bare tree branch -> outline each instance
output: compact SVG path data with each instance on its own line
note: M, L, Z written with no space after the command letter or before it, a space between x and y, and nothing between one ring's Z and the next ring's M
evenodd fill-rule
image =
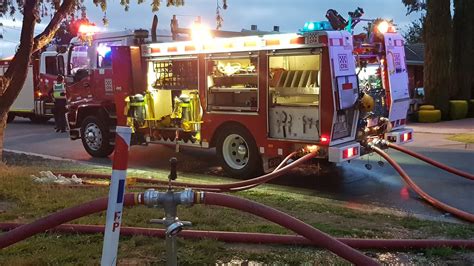
M64 0L63 2L43 32L38 35L34 38L34 42L32 50L30 55L38 50L42 48L50 42L54 36L56 32L60 26L61 22L72 12L76 4L76 0ZM11 61L8 69L3 76L7 79L11 79L14 72L16 72L16 64L19 53L16 53L14 57ZM36 19L37 14L31 15ZM36 7L39 1L34 1L36 2L35 7Z
M36 36L33 48L33 52L35 52L42 48L50 42L53 38L56 32L59 28L61 23L73 10L76 4L76 0L64 0L63 2L43 32Z

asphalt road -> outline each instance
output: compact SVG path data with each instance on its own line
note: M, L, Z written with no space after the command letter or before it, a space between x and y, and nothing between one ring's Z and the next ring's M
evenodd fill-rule
M382 167L377 162L381 159L377 154L339 165L336 169L317 175L312 167L296 170L285 176L278 179L275 183L308 189L315 195L343 201L349 207L356 207L361 204L369 204L382 207L388 207L415 215L430 218L453 219L436 210L424 202L414 193L407 189L398 174L386 163ZM83 148L80 140L70 141L67 133L54 133L53 123L43 124L33 124L26 120L16 118L14 122L8 124L5 139L5 149L41 154L106 165L111 165L111 160L107 158L98 159L90 157ZM421 188L439 200L468 212L474 213L474 182L456 176L437 169L417 160L395 151L388 152L395 158ZM214 150L204 150L187 148L176 154L173 148L157 145L148 146L132 146L129 158L129 167L137 169L150 170L163 170L168 168L168 159L172 156L176 156L180 162L179 170L185 172L215 175L222 175L221 171L217 164ZM417 134L418 141L408 145L410 149L428 156L443 163L471 173L474 173L474 150L463 150L463 144L457 147L441 148L426 147L427 136ZM365 163L369 163L373 166L370 171L365 168Z

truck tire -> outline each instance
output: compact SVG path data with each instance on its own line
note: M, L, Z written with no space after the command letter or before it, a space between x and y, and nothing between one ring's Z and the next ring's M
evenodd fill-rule
M110 133L105 123L95 116L87 116L83 121L81 127L81 139L84 147L88 154L94 157L106 157L110 155L114 150L114 146L110 144Z
M217 155L219 163L222 166L226 173L232 177L246 179L254 177L263 173L262 160L255 141L251 134L244 127L237 125L232 125L224 128L219 134L216 144Z
M7 123L8 123L12 122L15 118L15 114L11 113L8 113L7 119Z

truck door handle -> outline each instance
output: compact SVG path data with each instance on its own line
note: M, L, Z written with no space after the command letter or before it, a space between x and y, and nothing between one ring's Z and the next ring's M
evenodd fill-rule
M83 85L84 88L89 88L90 86L91 85L87 82L86 81Z

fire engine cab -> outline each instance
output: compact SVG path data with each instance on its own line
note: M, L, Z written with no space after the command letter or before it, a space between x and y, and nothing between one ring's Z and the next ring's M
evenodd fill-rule
M286 156L294 151L306 152L318 150L318 159L333 162L342 162L356 158L367 152L363 147L368 141L379 138L401 143L411 141L412 130L405 128L405 119L409 101L407 75L402 37L393 30L379 31L371 38L360 36L356 38L347 30L333 30L329 22L310 22L299 34L278 34L225 38L202 38L189 41L142 44L143 36L132 35L124 38L94 39L87 52L87 64L78 68L68 87L68 118L71 139L81 139L87 152L93 156L107 156L113 151L114 125L125 123L133 128L132 144L163 144L175 146L178 151L181 146L204 148L216 148L218 159L223 168L231 176L250 177L272 169ZM82 70L85 75L76 77Z
M33 122L39 123L48 121L53 115L52 111L54 107L54 102L49 92L51 91L58 75L64 75L65 63L65 55L57 52L54 49L36 53L32 57L32 62L29 66L26 80L24 85L15 101L11 107L8 114L8 122L13 121L16 116L29 118ZM0 60L0 75L2 75L7 71L10 60Z

